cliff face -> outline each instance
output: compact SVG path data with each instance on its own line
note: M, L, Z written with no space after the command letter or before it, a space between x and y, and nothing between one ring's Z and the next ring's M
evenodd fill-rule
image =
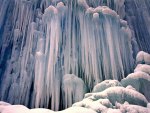
M127 21L130 27L131 30L132 28L133 33L133 37L136 39L139 49L149 53L150 51L150 43L149 45L150 39L150 11L149 13L150 5L150 1L148 0L142 0L144 1L136 0L125 0L125 8L126 14L125 18Z
M149 0L140 1L140 0L135 1L125 0L95 0L94 2L91 0L0 0L0 80L1 78L0 87L0 99L14 104L23 104L30 107L48 107L54 110L58 110L64 108L65 104L63 94L62 81L64 74L74 74L83 80L87 87L87 91L91 91L94 85L106 79L113 79L120 80L133 71L135 65L134 60L136 54L139 50L143 50L149 52L150 32L149 28L150 26L149 14L150 4Z

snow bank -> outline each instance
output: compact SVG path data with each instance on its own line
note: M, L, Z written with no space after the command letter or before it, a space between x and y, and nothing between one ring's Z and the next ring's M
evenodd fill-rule
M84 108L82 107L73 107L66 109L62 111L55 112L48 109L41 108L29 109L22 105L6 105L8 106L4 105L0 105L0 113L97 113L91 109ZM0 103L4 103L3 104L5 103L1 102Z
M5 105L3 106L12 105L3 101L0 101L0 105Z
M29 110L29 112L27 113L53 113L55 112L48 109L40 108L37 108Z
M28 108L22 105L10 105L4 106L6 105L0 105L0 113L30 113Z
M98 113L92 110L92 109L84 108L84 107L72 107L64 110L66 110L60 111L58 113ZM57 112L56 113L57 113Z

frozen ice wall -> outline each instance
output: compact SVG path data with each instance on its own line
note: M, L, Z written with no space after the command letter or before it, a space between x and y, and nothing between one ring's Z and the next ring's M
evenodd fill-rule
M88 91L91 91L94 85L106 79L115 79L120 80L133 70L134 66L134 60L132 56L132 34L127 24L123 19L125 15L124 4L124 0L95 0L95 3L90 0L21 0L0 0L0 16L1 14L0 23L0 78L2 82L0 84L0 99L14 104L23 104L30 107L48 107L54 110L62 109L65 103L62 101L64 97L62 94L62 80L64 75L69 74L73 74L82 79L86 85ZM75 94L75 96L79 94Z
M138 45L140 50L142 50L146 52L150 53L150 24L150 1L148 0L125 0L126 19L128 21L129 25L132 30L134 39L136 39Z

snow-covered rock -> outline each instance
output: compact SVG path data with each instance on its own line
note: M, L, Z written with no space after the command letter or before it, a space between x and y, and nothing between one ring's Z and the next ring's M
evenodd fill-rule
M147 53L143 51L142 51L138 52L138 53L136 57L136 63L139 64L144 64L142 63L146 64L150 64L150 54Z
M85 94L85 98L81 101L74 104L73 106L78 106L92 109L97 112L103 112L101 113L108 111L108 108L114 109L114 107L117 101L118 102L122 104L126 103L127 101L130 104L141 106L147 106L148 101L147 100L144 96L145 95L143 95L136 91L132 89L122 87L118 86L115 87L110 87L105 90L101 92L91 93ZM120 110L112 110L113 112L117 111L120 112ZM110 110L109 111L110 113Z
M117 103L116 108L119 109L120 109L121 113L150 113L150 109L145 107L134 105L127 104L123 104Z
M149 102L150 100L150 94L149 96L150 92L150 86L149 88L150 84L150 75L144 72L138 71L137 72L129 74L127 77L121 80L121 84L125 87L128 87L126 86L130 85L134 88L141 93L145 95L145 96L148 100Z
M138 64L134 71L134 72L141 71L146 73L150 75L150 65L144 64Z
M120 82L116 80L106 80L94 86L93 91L92 90L93 94L95 92L99 92L103 91L108 88L110 87L121 86L122 86Z

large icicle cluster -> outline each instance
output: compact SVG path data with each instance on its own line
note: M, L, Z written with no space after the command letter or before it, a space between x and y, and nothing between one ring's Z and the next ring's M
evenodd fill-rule
M120 14L122 13L121 18L124 18L124 0L119 1L113 0L109 3L108 0L102 0L98 4L108 6L98 6L97 7L97 2L93 3L89 0L41 0L4 0L1 5L1 6L5 8L1 8L0 15L5 15L0 20L0 29L1 41L0 45L1 49L0 62L1 67L0 72L2 81L0 85L1 90L0 95L0 99L15 104L23 104L30 107L49 107L53 110L58 110L64 106L69 106L67 105L63 105L65 100L62 95L63 90L62 85L62 79L65 74L74 74L83 80L86 85L88 90L92 89L94 85L106 79L115 79L120 80L133 70L134 62L132 55L131 36L131 32L126 21L122 20L116 12ZM113 10L107 7L112 7Z

